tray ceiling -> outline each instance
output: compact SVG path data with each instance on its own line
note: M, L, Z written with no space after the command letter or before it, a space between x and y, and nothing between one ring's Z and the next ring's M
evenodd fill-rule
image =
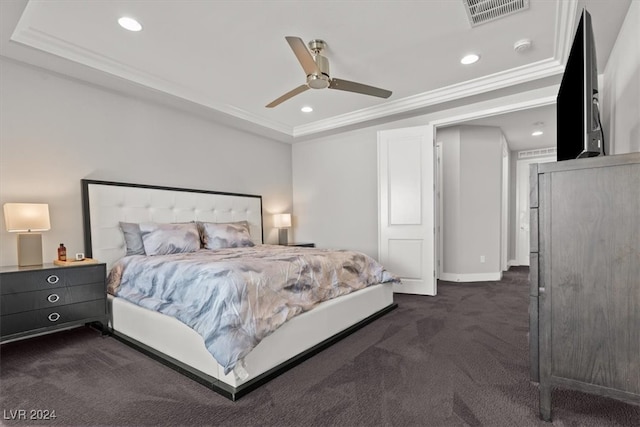
M581 2L531 0L529 9L471 28L462 0L404 1L171 1L46 1L2 0L2 55L135 95L145 92L147 97L164 97L194 110L208 111L212 116L229 124L278 139L290 141L334 129L363 125L397 115L409 115L425 107L510 86L561 74ZM326 41L332 76L393 90L393 95L386 99L333 90L309 90L270 110L265 104L305 82L305 76L284 37L299 36L306 42L317 37ZM123 16L135 17L143 26L142 32L123 31L116 21ZM460 58L471 51L480 54L480 61L470 66L460 65ZM533 47L520 53L514 50L515 42L530 38ZM315 111L302 114L300 107L308 105ZM624 18L625 7L618 15Z

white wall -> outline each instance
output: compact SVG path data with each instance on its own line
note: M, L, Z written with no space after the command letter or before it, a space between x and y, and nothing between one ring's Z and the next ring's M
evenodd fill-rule
M255 194L262 195L265 218L265 241L277 243L277 230L273 230L269 214L292 210L291 146L229 128L177 110L128 97L39 69L0 58L0 205L9 202L32 202L49 203L52 229L43 233L44 261L55 259L57 244L64 242L70 254L83 251L80 179L85 178ZM15 235L5 232L3 216L0 222L0 265L13 265L17 263Z
M502 134L499 128L482 126L460 126L460 211L458 219L460 241L458 243L458 274L476 274L491 273L500 274L501 209L502 177ZM480 255L485 256L485 263L480 262Z
M293 163L293 194L295 218L294 230L295 240L316 242L319 247L336 247L359 250L373 257L378 258L377 229L378 214L377 204L377 132L381 130L423 125L433 121L502 107L508 105L542 99L556 94L558 86L553 86L468 104L461 107L452 108L368 128L346 132L333 136L328 136L294 144L292 153Z
M458 263L457 248L460 237L459 219L458 215L461 211L460 206L461 201L460 196L461 175L460 166L460 127L449 127L442 129L438 129L436 133L436 140L442 143L442 157L441 161L442 171L442 193L441 197L442 205L442 219L441 223L442 239L441 273L452 273L458 271Z
M376 131L371 129L358 132L351 132L318 141L294 144L293 149L293 175L294 179L293 194L294 199L293 240L303 242L315 242L318 247L348 249L361 251L377 259L378 255L377 244L378 216Z
M443 253L441 276L442 280L465 281L483 280L489 277L499 278L501 270L500 260L501 252L502 151L503 137L500 128L483 126L457 126L437 131L436 141L442 142L443 196ZM482 255L485 259L484 264L479 260Z
M632 1L611 53L604 71L602 94L602 118L606 141L611 154L619 154L631 152L640 152L640 1Z

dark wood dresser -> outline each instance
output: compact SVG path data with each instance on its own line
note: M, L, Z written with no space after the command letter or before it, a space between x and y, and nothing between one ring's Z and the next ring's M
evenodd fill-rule
M617 399L634 404L640 404L640 153L627 154L531 165L531 175L530 342L531 375L534 382L539 375L541 419L551 420L551 390L556 387L577 390Z
M106 328L107 322L106 299L106 264L95 263L70 267L58 267L51 264L35 267L0 267L0 342L98 321Z

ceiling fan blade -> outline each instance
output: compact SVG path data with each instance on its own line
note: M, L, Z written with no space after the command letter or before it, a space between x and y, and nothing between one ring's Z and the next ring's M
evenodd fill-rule
M384 98L389 98L392 93L391 91L367 85L355 82L349 81L334 78L330 80L329 89L334 89L358 93L368 95Z
M283 95L270 103L270 104L266 105L266 108L272 108L289 99L305 91L309 88L306 84L302 84L304 85L299 86Z
M286 36L285 38L296 56L302 67L307 76L311 74L321 74L311 54L304 43L301 38L297 37L290 36Z

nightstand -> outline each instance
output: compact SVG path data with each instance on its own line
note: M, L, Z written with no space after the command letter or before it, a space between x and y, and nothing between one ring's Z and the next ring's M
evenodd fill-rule
M33 267L0 267L0 342L93 322L102 322L103 332L107 327L106 294L106 263L95 263L68 267L60 267L49 264Z
M300 247L306 247L315 248L315 243L298 243L292 242L294 243L289 243L285 246Z

